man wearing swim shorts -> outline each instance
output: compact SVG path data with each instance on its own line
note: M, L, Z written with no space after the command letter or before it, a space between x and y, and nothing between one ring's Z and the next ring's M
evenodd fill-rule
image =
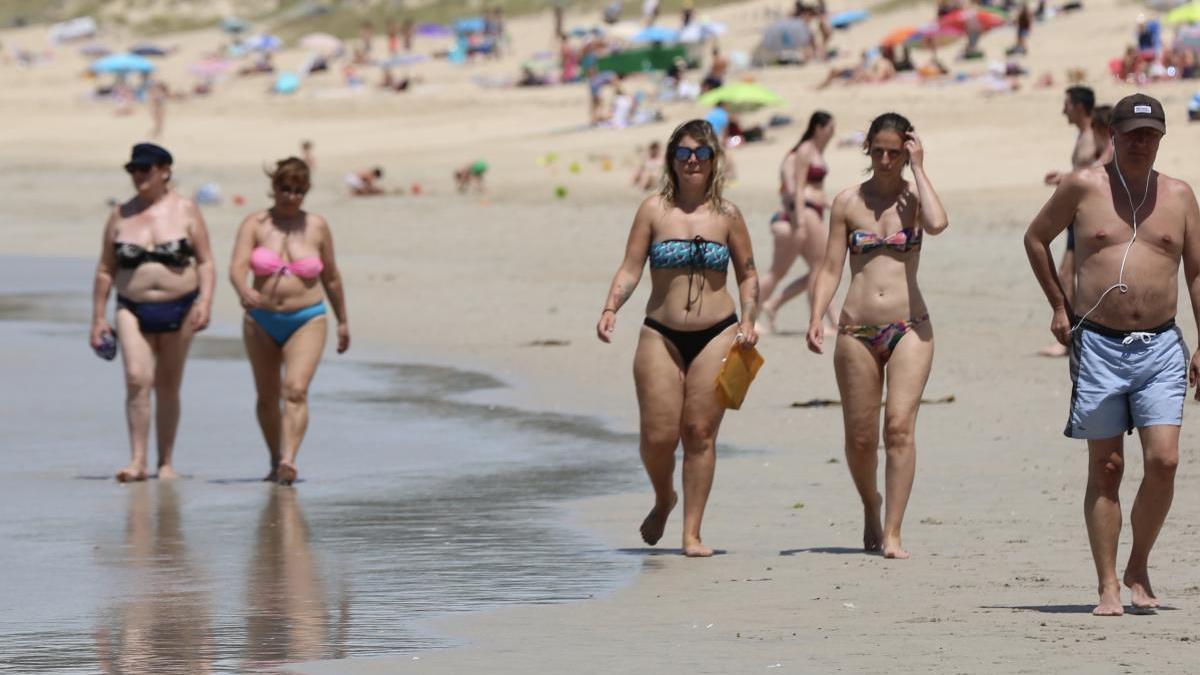
M1059 343L1069 347L1073 388L1066 436L1089 441L1088 481L1084 502L1086 523L1099 581L1099 603L1093 614L1110 616L1124 613L1116 564L1121 515L1118 493L1124 465L1123 435L1137 429L1143 450L1144 476L1132 510L1133 543L1123 580L1131 590L1133 608L1151 611L1160 604L1148 577L1148 557L1172 502L1183 406L1188 386L1200 376L1200 352L1191 357L1175 322L1179 266L1182 261L1195 315L1200 309L1200 210L1190 185L1152 170L1166 123L1162 105L1150 96L1134 94L1115 104L1112 116L1114 161L1067 175L1030 225L1024 239L1031 266L1054 312L1050 329ZM1052 261L1048 244L1073 220L1075 225L1077 290L1074 304L1067 299Z

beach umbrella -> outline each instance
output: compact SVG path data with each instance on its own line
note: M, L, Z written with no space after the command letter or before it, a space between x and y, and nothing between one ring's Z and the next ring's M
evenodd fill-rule
M235 17L227 17L221 21L221 28L226 32L233 34L237 34L246 30L250 25L245 21Z
M421 23L415 29L415 34L426 37L448 37L453 35L453 30L446 26L434 23Z
M856 10L849 10L838 13L830 17L830 25L834 28L847 28L855 23L863 22L869 17L869 13L865 10L858 9Z
M658 43L675 42L679 39L679 32L669 28L657 26L649 26L634 34L630 39L631 42L640 43Z
M894 29L886 34L880 43L880 47L896 47L906 42L919 32L919 28L915 26L904 26Z
M483 33L486 25L485 20L481 17L471 17L458 20L454 23L454 31L459 34L468 33Z
M229 70L233 67L233 62L221 59L214 59L210 58L199 61L189 66L189 70L192 74L202 78L211 78L222 74Z
M143 57L127 53L119 53L100 58L91 64L90 70L95 73L127 73L131 72L148 73L153 72L156 68L150 61Z
M141 43L132 47L129 52L136 55L148 57L161 57L167 55L167 50L157 45L150 43Z
M327 33L318 32L314 33L310 33L300 38L299 45L306 50L328 56L332 56L340 54L344 49L342 41L336 37Z
M975 22L983 33L1005 24L1005 19L993 13L970 10L956 10L938 18L938 24L943 27L958 30L962 32L968 32L968 25Z
M718 103L725 103L727 108L735 110L750 110L765 106L781 105L785 101L774 92L760 84L751 82L736 82L714 88L697 99L700 104L706 106L714 106Z
M936 48L951 44L964 36L964 32L956 28L934 23L921 27L905 42L917 48Z
M266 34L259 34L247 38L243 43L244 48L251 51L270 52L276 51L282 47L282 42L277 36Z
M1164 17L1163 22L1168 25L1174 25L1200 23L1200 2L1192 2L1188 4L1179 6L1171 11Z

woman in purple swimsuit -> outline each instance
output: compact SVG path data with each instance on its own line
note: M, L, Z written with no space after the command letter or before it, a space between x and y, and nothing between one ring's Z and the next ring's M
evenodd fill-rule
M137 195L112 210L104 230L101 252L94 279L93 314L89 343L98 350L114 331L105 317L108 295L115 286L117 295L116 336L123 359L127 392L125 403L131 453L130 463L115 474L118 481L142 481L148 477L148 447L153 407L157 440L157 477L162 480L178 477L171 462L181 409L179 394L188 350L194 333L204 329L209 321L215 281L214 267L205 220L194 202L176 193L170 185L173 158L165 148L144 142L133 147L131 159L125 166Z
M824 331L821 320L839 284L848 254L852 277L841 314L834 357L835 371L842 399L847 463L864 506L865 515L864 548L891 558L908 558L901 542L901 526L915 472L915 425L919 404L933 359L933 330L916 280L923 234L939 235L948 225L946 213L923 167L924 149L910 122L898 113L887 113L873 120L863 145L872 162L869 180L840 192L833 201L825 259L816 274L807 340L810 350L822 354ZM879 413L885 381L888 396L884 402L885 499L877 492ZM901 171L910 164L914 181L906 181Z
M597 325L598 338L611 343L618 309L630 298L649 260L651 290L634 360L634 376L640 412L640 453L655 492L655 504L641 525L642 540L652 545L660 539L677 498L673 484L676 448L683 443L683 523L682 552L689 557L711 557L713 550L701 542L701 521L714 477L715 439L724 411L716 396L715 381L725 355L735 341L748 348L758 342L754 326L758 293L758 283L747 226L738 208L723 198L724 160L719 139L708 122L696 119L677 127L667 144L666 176L659 193L644 200L635 215L622 264L614 277ZM731 261L737 278L742 317L737 318L734 299L727 289L727 271Z

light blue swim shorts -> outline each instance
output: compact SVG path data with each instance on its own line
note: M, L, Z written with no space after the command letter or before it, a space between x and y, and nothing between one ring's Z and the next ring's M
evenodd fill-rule
M1070 368L1073 385L1070 414L1064 435L1078 439L1102 439L1115 437L1138 428L1156 425L1181 425L1184 403L1187 391L1188 347L1173 319L1161 326L1143 331L1119 331L1085 320L1073 335L1070 357Z

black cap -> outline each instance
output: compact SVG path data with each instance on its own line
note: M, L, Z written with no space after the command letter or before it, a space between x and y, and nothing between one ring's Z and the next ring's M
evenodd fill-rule
M130 159L125 166L127 170L136 166L156 166L171 165L173 162L173 157L167 150L155 144L149 143L140 143L133 146Z
M1165 134L1165 114L1161 103L1155 98L1140 93L1124 97L1114 106L1111 119L1111 127L1122 134L1139 128L1150 128L1155 129Z

